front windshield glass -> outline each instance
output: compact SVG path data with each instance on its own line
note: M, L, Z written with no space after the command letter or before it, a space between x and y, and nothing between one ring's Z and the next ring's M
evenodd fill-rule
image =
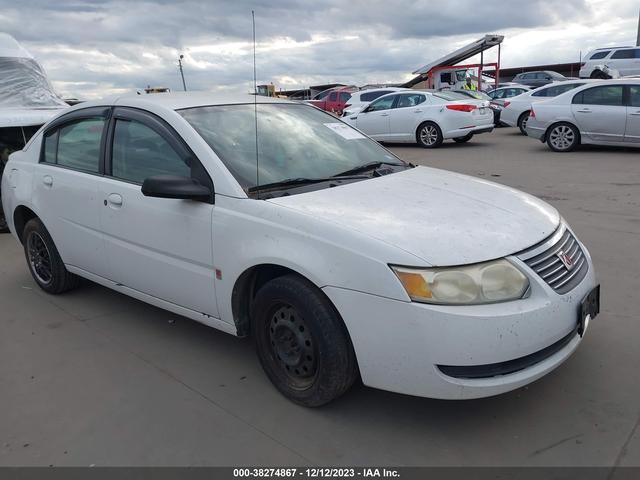
M376 162L389 163L405 166L406 164L373 141L334 117L313 107L299 104L274 104L257 104L258 134L258 169L256 165L256 137L254 104L245 104L199 107L179 111L216 153L235 178L244 189L291 179L315 179L331 177L361 166Z
M0 57L0 108L54 108L68 105L54 93L44 72L37 62L29 58L7 57Z

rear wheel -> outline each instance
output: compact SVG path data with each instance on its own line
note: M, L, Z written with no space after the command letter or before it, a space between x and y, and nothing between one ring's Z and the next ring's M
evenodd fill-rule
M433 122L426 122L421 124L417 132L417 140L418 144L424 148L437 148L442 144L443 140L443 135L441 130L437 124Z
M579 133L576 127L568 123L559 123L552 126L548 131L546 136L548 145L554 152L568 152L576 148L580 142Z
M526 128L530 114L530 111L524 112L526 113L521 114L519 118L517 123L518 127L523 135L527 136Z
M472 132L462 137L453 138L454 141L458 143L464 143L470 141L473 136Z
M52 294L59 294L74 288L79 284L80 278L67 271L55 245L48 231L39 219L35 218L26 223L23 233L23 239L25 255L29 269L38 286L45 291Z
M270 380L283 395L296 403L310 407L321 406L345 393L357 378L357 368L355 354L345 326L335 309L321 291L307 281L295 275L285 275L268 282L257 293L252 308L252 332L260 362Z

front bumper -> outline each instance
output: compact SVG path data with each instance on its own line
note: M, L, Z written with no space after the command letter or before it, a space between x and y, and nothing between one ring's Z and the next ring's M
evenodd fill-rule
M591 260L583 246L589 265L587 275L574 289L560 296L521 261L513 256L509 258L529 275L531 287L529 297L520 300L496 304L467 306L442 306L399 301L335 287L324 287L325 292L340 312L352 339L364 385L405 394L444 399L467 399L491 396L516 389L540 378L561 364L575 351L583 338L575 332L581 300L596 284ZM540 361L528 364L514 372L479 378L444 374L448 370L441 366L485 366L515 361L538 353L554 345L559 346L539 357Z

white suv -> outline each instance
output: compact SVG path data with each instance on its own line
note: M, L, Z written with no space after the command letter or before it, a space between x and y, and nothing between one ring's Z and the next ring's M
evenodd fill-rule
M586 60L582 63L579 78L589 78L608 79L612 76L607 72L612 69L616 70L621 76L640 75L640 47L612 47L597 49L589 53L585 58Z
M342 116L344 117L358 113L373 101L380 97L397 91L406 90L410 90L410 89L398 87L386 87L382 88L374 88L352 93L344 107Z

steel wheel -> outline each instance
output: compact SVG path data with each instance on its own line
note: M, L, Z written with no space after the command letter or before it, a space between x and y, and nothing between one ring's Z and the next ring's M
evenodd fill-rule
M573 128L565 124L561 124L552 128L549 133L548 142L553 149L557 151L568 151L575 145L576 139L576 133Z
M30 232L27 241L27 249L29 264L33 273L43 285L47 285L51 283L53 279L51 259L51 256L45 242L38 232Z
M315 349L315 343L312 337L311 331L301 314L291 305L281 303L274 308L270 317L268 337L271 345L274 363L287 379L289 384L295 388L306 388L312 383L317 372L317 355Z

